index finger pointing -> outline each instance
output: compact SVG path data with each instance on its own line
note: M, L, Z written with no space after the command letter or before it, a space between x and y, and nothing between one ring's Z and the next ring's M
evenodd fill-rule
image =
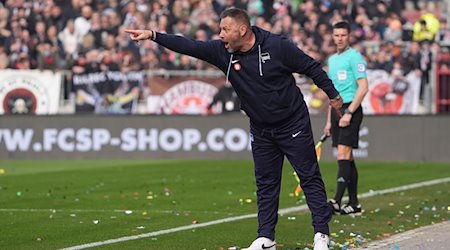
M124 30L124 32L132 34L137 34L139 33L135 30Z

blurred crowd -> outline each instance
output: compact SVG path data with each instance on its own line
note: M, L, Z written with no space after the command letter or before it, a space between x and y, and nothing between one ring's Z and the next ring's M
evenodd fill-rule
M130 40L124 29L150 29L162 32L173 33L201 40L218 39L219 27L219 14L225 9L232 6L246 9L251 17L251 22L272 32L288 36L303 50L319 61L325 62L327 57L335 51L331 35L331 27L334 22L345 19L352 24L352 45L365 56L371 69L383 69L393 74L401 76L413 71L425 73L431 69L431 54L441 49L438 41L450 38L438 28L447 27L446 19L437 14L425 14L427 9L443 10L441 1L424 0L418 1L393 0L387 1L373 0L197 0L34 0L2 0L0 4L0 68L66 70L74 73L93 72L104 70L132 71L137 70L168 69L180 70L193 69L214 69L202 61L172 52L151 42L136 44ZM408 9L419 16L419 20L409 20L404 14L408 4L413 7ZM423 14L428 15L428 19L422 18Z

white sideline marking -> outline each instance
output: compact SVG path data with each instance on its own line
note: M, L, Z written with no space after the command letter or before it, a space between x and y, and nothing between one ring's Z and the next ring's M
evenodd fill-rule
M63 250L73 250L84 249L99 246L134 240L144 238L151 237L183 231L193 229L199 228L241 220L253 218L257 217L257 213L252 213L254 214L250 214L239 216L226 218L203 223L189 225L158 231L142 234L131 236L127 236L114 239L83 244L62 249ZM438 179L407 185L376 191L371 191L363 194L358 197L362 198L366 198L374 196L408 190L412 189L426 186L430 186L443 183L450 182L450 177L446 178ZM280 215L306 210L308 209L307 205L302 205L300 206L292 207L278 210Z

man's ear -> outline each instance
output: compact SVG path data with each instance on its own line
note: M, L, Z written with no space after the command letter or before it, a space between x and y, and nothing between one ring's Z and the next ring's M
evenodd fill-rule
M247 26L243 25L242 24L239 28L239 32L241 37L244 37L245 35L248 31L248 30Z

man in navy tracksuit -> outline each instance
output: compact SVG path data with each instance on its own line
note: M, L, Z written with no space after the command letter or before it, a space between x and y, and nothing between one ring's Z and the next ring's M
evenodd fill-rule
M179 53L192 56L217 66L226 76L233 86L241 101L241 107L250 118L250 131L257 189L258 211L258 237L247 249L276 249L275 230L277 219L283 160L286 156L301 179L301 185L307 199L307 203L311 211L315 237L315 250L328 249L329 222L331 215L327 205L326 193L316 157L309 113L300 90L296 85L292 72L304 74L313 79L316 85L323 89L330 99L330 105L334 108L341 108L342 100L320 64L304 53L286 38L250 25L247 13L242 9L232 8L226 10L221 14L220 31L220 40L198 41L175 35L159 33L151 30L127 30L131 39L137 42L150 39L167 48Z

